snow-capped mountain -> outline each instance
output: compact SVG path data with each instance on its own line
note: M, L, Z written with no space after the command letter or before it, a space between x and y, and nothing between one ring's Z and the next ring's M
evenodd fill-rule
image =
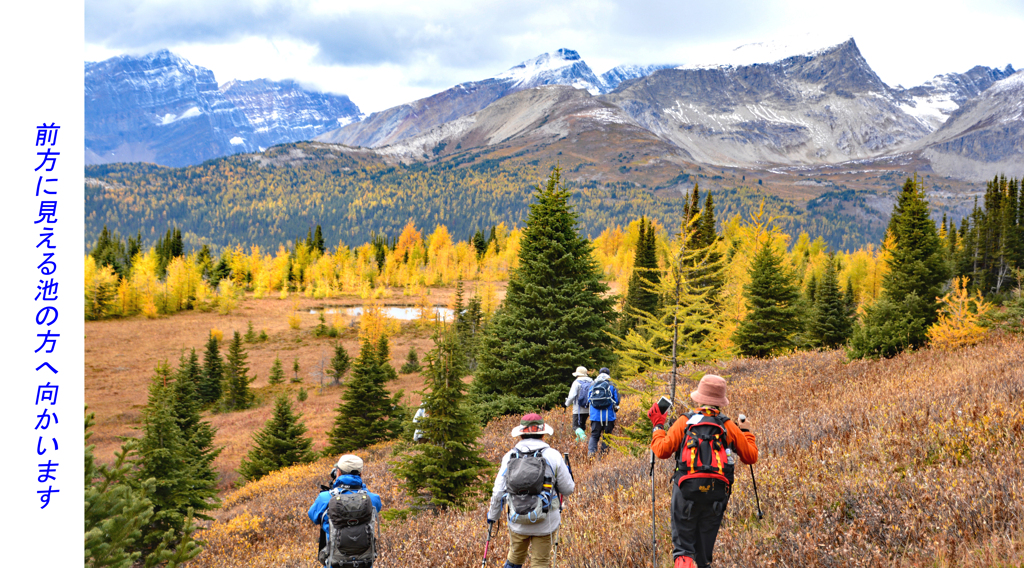
M934 170L942 174L964 179L989 179L997 173L1013 177L1024 176L1024 71L1019 71L1009 77L995 82L976 97L966 101L952 113L942 127L918 143Z
M523 62L496 76L484 80L463 83L429 97L391 108L371 115L362 121L322 135L317 139L325 142L340 143L352 146L381 147L428 132L435 127L481 110L501 98L520 91L547 85L566 85L596 95L610 91L624 80L637 78L667 66L621 66L598 77L574 50L562 48L552 53L546 53Z
M1016 72L1010 64L1003 70L978 65L965 73L951 73L939 75L919 86L908 89L897 88L907 100L900 105L902 109L934 130L942 126L953 112L969 100L979 95L994 83L1012 75Z
M511 81L511 92L545 85L568 85L578 89L585 89L594 96L603 92L604 84L581 58L577 52L569 49L562 48L553 53L546 53L521 63L494 77L497 81Z
M602 93L608 93L615 89L622 83L634 79L644 77L659 70L669 68L675 67L675 65L661 64L663 65L639 65L627 64L614 67L599 76L602 84Z
M900 151L932 131L900 108L900 98L880 80L863 58L852 38L842 43L777 60L771 60L788 50L759 44L736 57L741 61L767 57L766 62L738 65L691 65L657 72L607 95L606 99L623 108L638 123L690 152L700 162L718 165L756 166L760 164L828 164Z
M358 109L346 96L310 92L289 81L235 81L219 87L212 71L193 64L166 49L139 57L123 56L85 65L86 164L135 161L144 161L173 166L182 166L233 153L255 151L276 144L306 139L361 117Z

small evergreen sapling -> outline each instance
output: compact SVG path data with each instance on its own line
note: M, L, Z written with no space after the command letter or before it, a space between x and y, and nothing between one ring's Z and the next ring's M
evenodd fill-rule
M295 358L293 364L293 376L291 380L292 383L301 383L302 379L299 374L300 370L300 366L298 358Z
M331 359L330 366L327 370L327 374L332 378L332 382L336 385L341 384L341 380L351 367L351 359L343 345L339 341L335 346L333 359Z
M284 376L282 362L279 357L276 357L272 365L268 379L269 384L274 384L274 385L282 383Z
M420 372L421 366L418 360L418 355L414 347L410 347L406 362L402 366L399 371L402 374L406 374Z
M283 394L276 399L274 412L263 428L252 435L255 445L242 460L238 472L245 481L253 481L273 471L301 463L313 462L314 456L311 450L312 440L304 436L307 429L301 420L301 413L294 413L287 396Z
M248 378L247 353L243 345L241 334L236 330L229 345L225 371L225 381L227 389L224 394L224 408L229 411L246 409L252 406L255 398L248 386L253 379Z

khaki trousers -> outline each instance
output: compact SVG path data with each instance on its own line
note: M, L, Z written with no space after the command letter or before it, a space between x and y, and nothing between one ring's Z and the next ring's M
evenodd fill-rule
M531 568L552 568L552 547L557 538L557 530L552 534L537 536L522 535L509 530L510 545L507 559L510 564L521 565L525 563L528 552L531 560Z

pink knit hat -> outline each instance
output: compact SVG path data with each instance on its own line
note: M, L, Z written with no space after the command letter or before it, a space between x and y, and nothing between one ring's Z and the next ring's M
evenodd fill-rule
M726 382L724 378L716 375L705 375L700 381L697 390L691 392L691 399L696 403L702 405L709 405L721 407L729 404L726 394Z

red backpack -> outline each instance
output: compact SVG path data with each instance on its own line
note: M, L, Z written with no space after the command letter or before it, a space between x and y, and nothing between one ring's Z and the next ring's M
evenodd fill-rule
M677 453L679 459L676 465L675 482L680 485L684 479L697 478L711 478L721 480L731 485L734 475L734 466L730 461L725 424L729 419L721 415L710 416L700 413L686 413L687 424L683 440Z

